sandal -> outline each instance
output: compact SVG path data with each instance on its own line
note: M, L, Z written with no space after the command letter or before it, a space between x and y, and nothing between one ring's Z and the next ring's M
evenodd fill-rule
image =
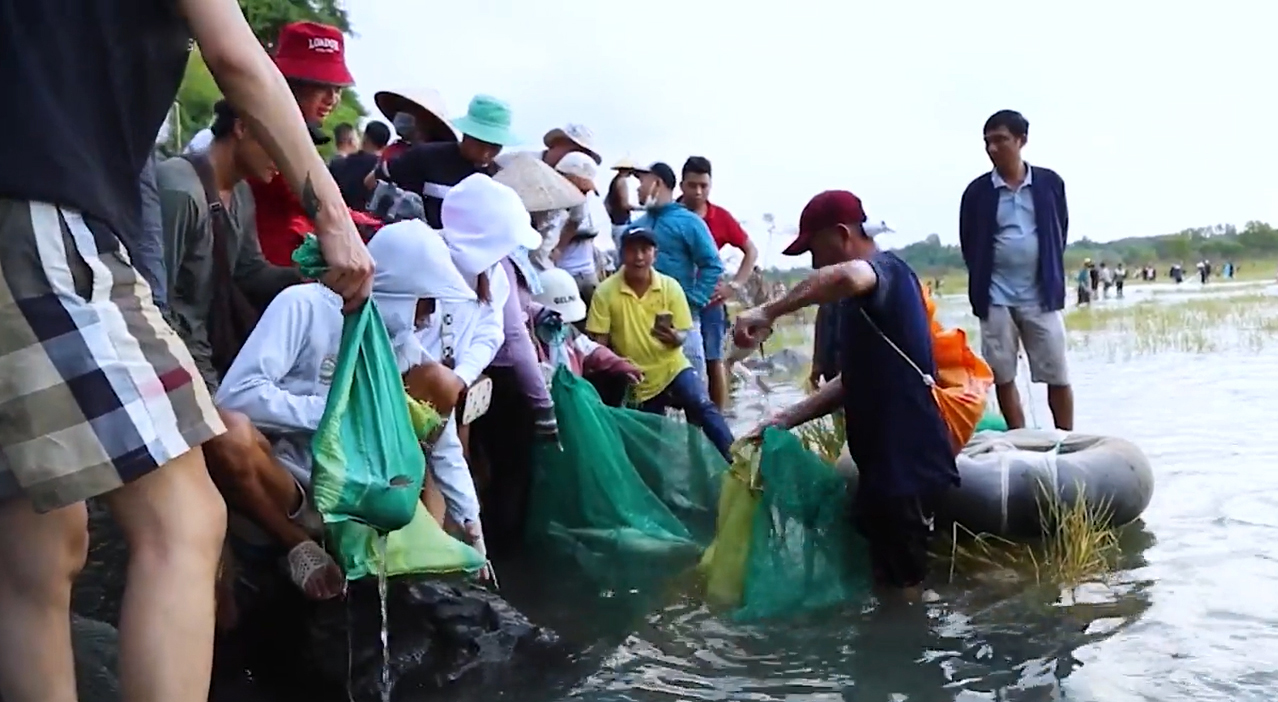
M340 569L330 555L315 541L305 541L294 547L287 555L287 562L290 579L307 597L317 600L329 600L344 594L345 588L345 578ZM331 579L326 584L323 579Z

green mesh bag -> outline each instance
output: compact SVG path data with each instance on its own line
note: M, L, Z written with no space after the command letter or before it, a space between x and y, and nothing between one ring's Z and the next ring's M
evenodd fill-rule
M773 427L764 431L758 466L762 488L754 518L743 583L743 595L736 619L749 620L788 616L866 597L872 589L872 576L867 543L852 526L847 481L827 463L804 448L800 440L791 433Z
M530 495L528 534L573 559L598 581L619 585L632 576L664 573L693 564L712 535L720 477L727 464L697 427L663 416L605 405L589 382L560 367L552 380L552 392L559 428L559 444L539 444L534 451L534 477Z

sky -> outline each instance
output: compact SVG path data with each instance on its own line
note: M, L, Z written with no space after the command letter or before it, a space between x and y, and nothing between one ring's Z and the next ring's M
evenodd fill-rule
M542 133L572 121L591 127L608 166L621 156L669 162L677 171L688 155L708 156L714 168L712 199L745 222L768 267L809 263L780 256L805 202L822 189L848 189L862 197L869 218L885 221L896 231L881 241L896 247L936 233L947 243L957 243L957 208L964 186L990 167L982 145L982 123L1003 108L1019 109L1031 123L1025 160L1058 171L1066 182L1073 238L1104 240L1175 232L1193 226L1260 219L1278 223L1278 73L1272 28L1278 25L1278 3L1255 0L1167 3L1133 0L997 3L950 0L880 2L793 0L782 2L605 2L578 0L427 2L360 0L347 3L356 37L348 42L348 62L368 108L376 91L419 85L439 89L453 114L463 113L472 95L485 92L510 102L523 148L539 148ZM769 238L762 214L773 213L780 232Z

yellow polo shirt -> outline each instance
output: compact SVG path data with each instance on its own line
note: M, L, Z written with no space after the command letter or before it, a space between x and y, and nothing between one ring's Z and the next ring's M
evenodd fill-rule
M658 314L664 312L671 313L674 328L679 331L690 331L693 325L690 311L684 291L675 279L653 270L653 282L641 297L626 284L621 270L607 278L595 290L586 321L587 333L609 335L611 348L618 354L628 359L643 372L643 380L633 389L633 398L637 403L649 400L666 388L680 372L691 365L681 347L669 348L651 334Z

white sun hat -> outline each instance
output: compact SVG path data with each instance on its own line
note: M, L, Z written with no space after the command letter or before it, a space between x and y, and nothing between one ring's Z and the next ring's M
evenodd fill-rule
M542 287L542 292L532 298L539 304L558 313L565 322L574 323L587 317L587 308L581 297L577 283L569 272L558 268L551 268L540 272L538 276Z
M585 194L557 171L542 161L538 154L521 153L508 161L493 178L496 182L507 186L516 192L529 213L551 211L575 207L585 202Z
M494 265L520 247L535 249L542 244L542 236L532 227L529 215L518 195L510 188L483 174L473 174L454 186L443 199L441 210L442 236L450 251L454 263L462 274L472 277Z

